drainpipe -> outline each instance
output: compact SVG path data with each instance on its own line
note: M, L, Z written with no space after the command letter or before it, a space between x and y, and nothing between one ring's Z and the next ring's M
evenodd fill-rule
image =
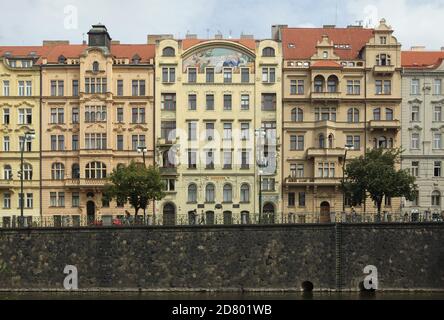
M39 112L40 117L39 124L39 158L40 166L39 179L39 183L40 205L40 220L41 224L43 220L43 201L42 185L43 187L42 178L42 128L43 116L42 118L43 90L42 91L43 83L43 73L42 71L43 67L41 64L39 67L40 80L39 78L40 83L40 87L39 89L40 93L39 102Z

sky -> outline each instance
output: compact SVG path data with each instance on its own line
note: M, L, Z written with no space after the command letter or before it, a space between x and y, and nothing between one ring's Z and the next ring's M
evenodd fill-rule
M92 24L100 22L106 25L113 39L126 43L146 43L146 34L172 34L178 38L183 38L187 33L196 34L203 38L212 37L219 32L228 37L239 38L240 34L254 34L258 39L271 37L271 26L277 24L285 24L291 27L320 27L325 24L334 24L340 27L360 23L365 26L373 27L384 17L395 31L395 35L402 44L404 51L415 45L425 46L430 50L438 50L444 46L444 0L261 0L15 0L2 3L0 24L0 45L40 45L43 40L69 40L73 43L81 43Z

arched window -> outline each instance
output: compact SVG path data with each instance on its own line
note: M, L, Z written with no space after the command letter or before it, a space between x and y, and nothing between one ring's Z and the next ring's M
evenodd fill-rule
M93 72L99 72L99 64L96 60L93 64Z
M165 57L171 57L175 56L175 49L171 47L167 47L163 49L162 55Z
M229 184L225 184L223 188L223 202L226 203L231 203L233 201L232 192L232 186Z
M350 108L348 111L348 122L351 123L355 123L359 122L359 110L356 108Z
M205 198L207 203L214 203L215 201L215 186L212 184L208 184L206 187Z
M86 173L85 175L86 179L105 179L107 174L106 169L107 169L105 164L101 162L92 162L88 164L87 164L85 172Z
M140 64L141 58L138 54L135 54L132 58L132 64Z
M240 199L241 203L249 203L250 201L250 186L248 184L244 184L241 186Z
M328 78L328 92L331 93L336 93L338 90L338 85L339 81L337 77L338 76L333 75Z
M441 206L441 193L438 191L436 190L432 192L432 196L431 203L432 201L432 206L439 207Z
M303 122L303 110L300 108L293 108L291 112L291 121L294 122Z
M33 174L33 169L31 165L26 163L24 164L23 165L23 179L26 180L32 180Z
M334 146L334 138L333 134L330 134L328 138L328 148L332 149Z
M5 165L4 168L4 180L12 180L13 178L12 171L12 167L9 165Z
M325 81L324 77L320 75L319 75L314 78L314 91L317 93L322 93L324 91L324 87Z
M80 168L79 164L73 164L72 167L72 179L80 179Z
M373 120L377 121L381 120L381 109L379 108L375 108L373 111Z
M391 121L395 118L394 117L393 109L387 108L386 109L386 119L387 121Z
M263 54L261 54L265 57L275 57L275 49L270 47L267 47L263 49Z
M62 180L64 179L65 171L65 166L61 163L53 163L52 165L51 174L52 180Z
M66 58L62 55L58 57L58 63L61 64L65 64L66 62Z
M322 134L320 134L319 137L319 148L325 148L325 136Z
M191 203L197 203L197 185L195 184L190 184L188 188L188 202Z

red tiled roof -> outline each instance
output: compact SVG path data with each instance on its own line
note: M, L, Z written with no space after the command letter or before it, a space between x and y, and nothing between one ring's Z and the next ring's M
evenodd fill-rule
M37 46L0 46L0 56L3 56L5 53L10 52L12 56L21 57L23 57L30 56L31 52L35 52L36 55L39 56L43 54L48 51L49 47Z
M248 48L253 51L255 51L256 47L256 40L252 39L220 39L224 41L234 42L242 45ZM217 39L184 39L183 41L182 39L182 44L183 50L186 50L190 48L195 45L205 42L210 41L217 41Z
M316 48L318 41L321 41L323 35L327 35L334 44L341 45L351 45L350 49L342 49L336 48L335 52L341 59L356 59L359 55L359 53L373 35L373 29L355 28L284 28L282 31L282 37L284 60L299 59L310 59L316 52ZM294 48L290 48L289 44L294 45Z
M342 68L342 65L334 61L324 60L319 60L321 61L317 61L310 66L313 68Z
M402 59L402 66L406 68L436 68L441 64L444 59L444 51L403 51L401 55Z

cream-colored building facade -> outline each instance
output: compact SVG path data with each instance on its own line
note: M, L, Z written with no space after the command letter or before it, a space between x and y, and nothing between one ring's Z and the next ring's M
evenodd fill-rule
M393 35L393 31L383 19L379 26L373 30L355 26L344 28L329 27L308 29L279 26L273 28L274 37L281 39L284 53L283 78L283 156L282 160L283 174L283 206L284 218L291 222L329 222L341 218L341 212L351 212L351 204L346 200L344 204L341 183L343 178L344 158L351 159L364 155L366 148L382 147L388 148L401 146L400 126L401 110L401 46ZM383 210L394 213L400 211L400 199L386 199ZM376 213L376 207L369 199L364 206L353 208L359 213Z
M40 117L40 70L37 64L42 51L40 47L0 47L0 157L0 225L11 227L17 224L17 219L21 214L19 197L21 192L20 178L21 164L21 147L26 133L34 130L35 138L31 140L27 139L23 145L24 151L23 182L24 203L23 214L29 226L40 217L40 129L39 125Z
M255 41L252 37L244 37L238 40L217 38L212 40L200 40L192 36L182 40L175 40L170 36L148 36L148 41L156 44L156 161L161 169L168 186L166 198L156 205L156 214L166 224L214 224L247 223L261 219L273 222L281 222L280 207L281 172L280 159L281 106L281 74L282 52L280 43L272 40ZM268 165L261 169L257 164ZM262 183L261 189L259 185L260 178Z
M54 223L63 225L67 224L92 223L105 217L124 216L127 209L133 215L133 209L126 205L103 201L102 192L108 175L120 164L128 164L132 161L143 162L143 155L138 152L138 147L146 147L145 160L147 165L154 164L154 46L145 45L124 45L116 41L112 41L104 25L95 25L89 32L89 44L75 45L45 42L50 48L47 55L42 58L42 149L41 153L42 169L42 207L44 216L54 217Z

